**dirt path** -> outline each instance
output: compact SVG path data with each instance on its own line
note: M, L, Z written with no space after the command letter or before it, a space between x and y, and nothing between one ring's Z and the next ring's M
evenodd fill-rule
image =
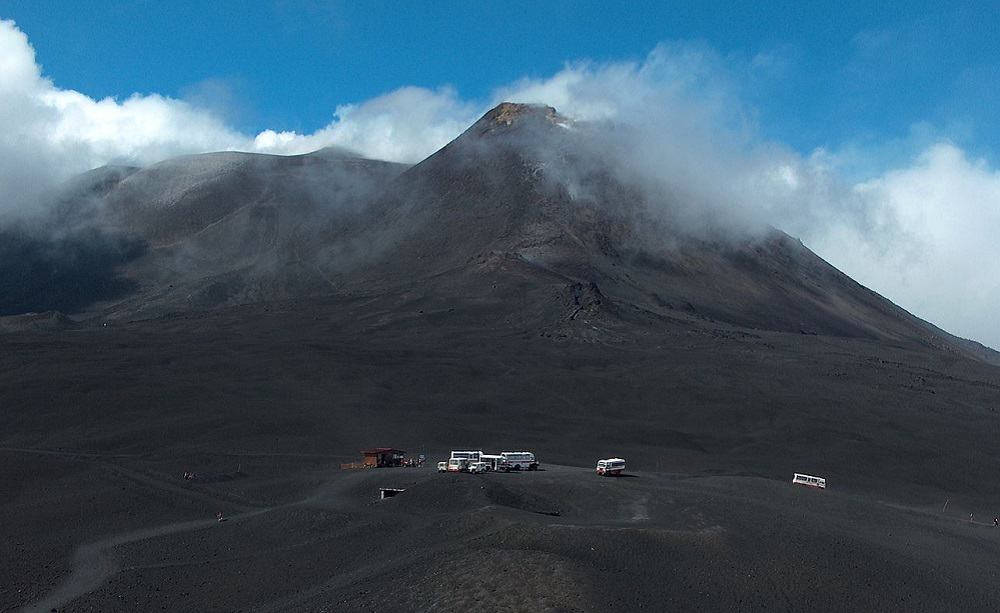
M0 447L0 452L21 453L50 456L62 457L74 459L95 460L103 460L117 458L134 458L143 457L139 454L106 454L78 451L68 451L37 448L7 447Z
M103 540L83 545L77 549L73 556L71 573L58 587L41 600L22 609L24 613L45 613L58 608L98 588L120 568L110 553L111 549L125 544L173 534L205 529L220 525L216 519L206 519L183 522L177 522L116 535ZM268 512L273 509L259 509L230 517L221 527L230 522L239 521Z
M130 543L168 535L212 528L221 524L214 519L183 521L118 534L99 541L82 545L76 550L72 558L70 575L56 588L41 600L22 609L24 613L45 613L58 608L98 588L121 569L111 553L115 547ZM342 493L368 474L360 472L323 484L312 496L294 503L272 507L251 509L230 517L220 526L240 521L278 509L300 505L310 505L334 508L342 506L339 500ZM114 466L129 477L143 482L155 488L189 496L201 497L216 502L212 497L152 478L144 474Z

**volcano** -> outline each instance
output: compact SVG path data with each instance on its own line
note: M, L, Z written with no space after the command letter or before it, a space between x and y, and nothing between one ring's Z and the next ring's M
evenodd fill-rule
M699 214L698 203L635 185L602 139L606 127L572 121L550 107L503 102L442 149L413 166L369 160L335 148L289 157L227 152L174 158L146 168L112 167L94 170L66 185L43 222L9 230L0 261L0 403L7 408L1 450L7 467L3 558L23 560L5 579L4 601L19 606L109 609L124 595L132 608L308 610L462 610L496 601L496 609L619 610L650 608L768 609L995 610L1000 594L988 571L1000 540L978 517L997 508L1000 354L934 327L851 279L782 231ZM389 445L446 460L449 449L532 449L549 470L538 474L438 475L429 469L341 470L363 448ZM594 482L593 462L623 456L636 478ZM830 487L820 494L790 485L794 472L824 476ZM406 490L376 507L368 495L381 486ZM227 477L187 483L176 476L194 470ZM221 555L227 560L219 577L204 562ZM220 509L234 518L222 528L213 518Z
M567 304L579 306L574 288L582 284L601 295L601 312L627 329L660 321L715 321L750 329L906 342L997 361L997 354L951 336L918 319L836 270L793 238L773 228L695 233L671 223L677 212L696 204L656 201L618 178L589 127L561 117L553 107L505 103L497 106L446 147L413 167L357 158L336 149L290 157L229 153L209 154L169 160L146 169L101 169L72 184L76 194L64 198L62 211L73 211L98 193L105 226L145 248L123 252L119 281L138 289L113 301L96 299L80 312L114 320L297 298L403 291L418 285L427 296L440 301L498 300L498 316L531 327L549 327L564 319Z

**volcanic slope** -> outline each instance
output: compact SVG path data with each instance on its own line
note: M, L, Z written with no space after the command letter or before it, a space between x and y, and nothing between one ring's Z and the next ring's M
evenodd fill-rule
M65 220L93 205L103 234L142 244L119 259L117 289L73 302L72 318L51 312L0 320L0 462L0 560L0 609L59 610L469 610L633 611L669 608L731 610L998 610L1000 601L990 570L1000 548L990 517L1000 514L1000 460L995 452L1000 374L990 353L937 330L842 275L793 239L769 229L743 235L688 230L671 211L684 202L653 202L595 153L586 125L572 124L547 107L500 105L443 150L409 168L329 152L293 158L221 154L184 158L145 169L106 169L83 179L73 190L93 189L94 198L64 199ZM366 446L393 445L440 460L452 449L533 449L547 470L524 474L439 475L432 469L341 471ZM632 478L601 480L591 472L596 458L627 457ZM827 477L825 493L791 486L795 471ZM396 497L376 504L378 487L406 488ZM209 477L187 482L185 470Z
M331 292L329 283L318 264L323 254L317 251L318 236L328 225L345 226L406 166L362 159L331 148L306 155L286 157L239 153L206 154L169 160L126 176L103 197L102 224L147 246L142 256L124 262L124 276L138 291L94 305L107 316L153 314L179 310L194 310ZM331 261L325 264L334 268L343 262Z
M228 153L179 158L134 173L108 173L122 178L104 195L106 214L113 227L146 246L145 253L128 252L123 284L138 290L118 293L119 301L96 301L91 310L115 319L309 296L399 291L418 281L440 298L462 300L511 285L526 299L512 302L503 319L549 329L563 328L568 305L571 319L589 309L607 320L655 325L656 320L696 317L755 329L910 342L1000 363L999 354L952 336L916 318L838 271L792 238L772 228L734 229L710 220L694 233L681 220L695 204L664 197L658 200L628 184L601 146L600 130L562 118L553 108L505 103L492 110L457 139L413 168L360 159L332 149L290 158Z
M399 176L356 229L371 244L390 245L342 274L329 274L348 291L370 292L372 287L404 288L418 278L434 287L437 295L458 298L487 294L503 285L531 295L506 314L508 318L534 317L558 328L561 320L589 310L609 321L651 322L692 316L755 329L910 342L1000 363L1000 354L954 337L913 316L838 271L794 239L772 228L703 230L698 232L674 223L691 203L669 201L651 202L649 196L625 183L611 161L601 158L600 136L591 126L572 124L550 107L504 104L493 109L451 144ZM551 304L553 294L561 296L557 304Z

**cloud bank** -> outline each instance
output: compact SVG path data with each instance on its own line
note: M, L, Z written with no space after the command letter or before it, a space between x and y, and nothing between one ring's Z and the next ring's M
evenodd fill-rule
M621 125L628 141L616 143L616 151L628 151L620 164L641 180L700 211L718 212L740 223L769 223L796 236L837 267L906 308L952 332L1000 347L1000 242L992 237L1000 219L1000 171L940 137L913 151L907 164L872 170L863 182L846 178L841 169L859 166L865 152L844 145L803 153L763 137L744 92L769 76L774 57L723 57L708 47L686 44L661 44L640 62L572 63L548 78L522 80L497 89L488 100L466 100L451 88L404 87L373 99L336 108L330 124L311 134L267 129L255 135L240 133L211 111L187 102L154 94L99 100L59 87L45 77L27 38L12 21L0 21L0 215L29 209L40 194L73 175L107 163L148 164L180 154L224 150L295 154L335 145L378 159L415 163L450 141L494 104L503 100L550 104L572 119Z
M860 166L866 152L848 146L842 151L819 149L804 155L760 136L754 112L740 101L744 84L767 76L756 73L769 65L755 57L747 61L727 60L711 50L696 46L660 45L641 62L571 65L551 78L523 81L498 92L498 99L552 104L573 118L618 122L631 127L624 162L638 180L659 182L657 188L692 205L694 211L715 213L737 224L770 224L800 238L813 250L852 277L918 315L951 332L1000 348L1000 244L995 237L1000 224L1000 171L944 139L921 144L903 167L868 170L877 176L863 181L850 181L839 169ZM914 133L927 133L927 126L914 126Z
M42 193L75 174L109 163L145 165L178 155L211 151L232 150L281 154L305 153L327 146L340 146L374 158L396 161L415 161L445 144L477 117L478 106L460 99L454 90L406 87L366 102L337 107L331 124L312 134L266 130L256 135L246 135L232 129L216 114L185 101L154 94L135 94L123 100L107 98L98 101L79 92L60 88L44 76L26 35L11 21L0 21L0 213L11 213L30 205Z

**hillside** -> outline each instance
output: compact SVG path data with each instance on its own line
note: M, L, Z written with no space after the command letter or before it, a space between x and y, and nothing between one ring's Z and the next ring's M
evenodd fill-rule
M1000 551L1000 534L989 521L1000 509L996 353L925 323L841 273L795 239L773 228L690 227L680 221L695 203L665 199L629 184L594 144L595 127L570 122L549 108L503 104L447 146L413 167L377 162L330 150L289 158L228 153L174 159L143 169L103 168L69 185L48 222L18 229L31 249L6 248L0 278L25 301L6 300L0 324L0 402L6 409L0 451L1 558L19 561L0 576L0 604L30 610L465 610L619 611L679 609L740 610L996 610L1000 599L989 568ZM546 471L520 474L438 475L432 464L460 449L534 450ZM394 445L429 459L426 468L341 471L364 447ZM599 479L591 470L598 457L627 457L631 478ZM825 493L790 485L794 471L827 477ZM54 246L88 245L100 266L81 256L64 263ZM395 498L375 503L379 487L406 488ZM21 274L28 263L52 276Z
M541 292L546 297L528 300L538 312L534 326L554 326L561 313L549 296L571 302L576 285L597 288L607 307L652 319L694 316L753 329L909 342L996 362L998 354L958 340L924 323L836 270L794 239L773 228L733 229L720 219L694 231L680 221L697 203L661 197L626 183L613 158L603 158L600 130L562 118L553 108L502 103L454 141L413 168L361 159L333 150L288 158L235 153L210 154L169 160L149 168L90 172L95 185L81 192L79 179L60 210L97 208L98 229L75 230L97 254L107 254L107 263L88 265L114 290L95 291L92 298L31 305L24 301L2 305L7 313L61 309L118 319L285 299L400 290L415 281L457 301L506 283L516 284L518 294ZM97 288L101 285L84 277L77 285ZM525 317L520 307L504 316ZM117 263L117 278L106 279Z

